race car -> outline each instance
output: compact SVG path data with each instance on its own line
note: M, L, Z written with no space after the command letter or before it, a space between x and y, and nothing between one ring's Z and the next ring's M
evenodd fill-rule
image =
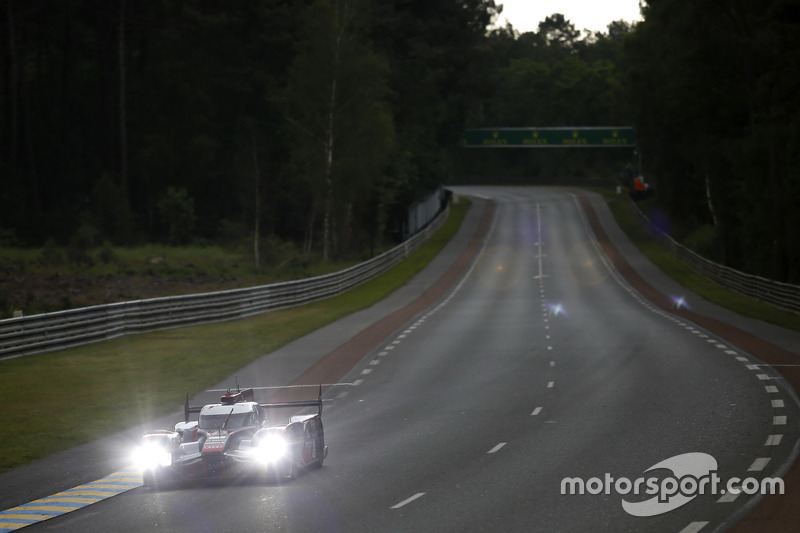
M279 480L295 478L300 468L320 468L327 455L322 420L322 386L316 400L273 403L256 403L253 389L237 390L236 394L229 391L220 398L220 402L199 407L190 407L187 393L184 409L184 421L176 424L174 431L157 430L146 433L134 454L136 465L142 471L144 486L157 486L164 481L184 480L201 477L215 477L246 474L261 474L274 476ZM317 413L291 416L285 424L272 424L267 414L275 409L291 408L300 409L305 407L317 407ZM198 413L198 420L190 422L190 415Z

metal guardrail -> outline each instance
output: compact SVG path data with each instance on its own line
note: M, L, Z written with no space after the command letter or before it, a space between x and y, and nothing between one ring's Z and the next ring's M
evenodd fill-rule
M449 205L417 234L395 247L367 261L337 272L307 279L232 290L123 302L9 319L0 320L0 359L4 359L64 349L115 338L129 334L230 320L301 305L334 296L372 279L389 269L407 257L431 236L446 219L449 212Z
M711 261L677 242L655 225L638 207L631 199L634 209L640 219L652 235L675 256L696 272L721 285L740 293L781 308L800 313L800 286L784 283L745 273Z

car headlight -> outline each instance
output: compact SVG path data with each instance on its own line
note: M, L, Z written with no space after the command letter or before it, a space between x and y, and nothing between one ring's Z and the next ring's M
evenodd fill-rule
M172 463L172 454L161 446L149 444L145 444L135 450L133 456L135 464L141 471L152 470L161 467L169 467Z
M260 440L254 451L256 460L264 464L271 464L281 459L287 455L287 443L283 437L276 435L270 435Z

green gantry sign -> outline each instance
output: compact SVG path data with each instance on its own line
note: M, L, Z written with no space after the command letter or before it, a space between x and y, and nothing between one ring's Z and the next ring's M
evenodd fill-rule
M528 128L486 128L465 130L462 140L462 146L469 148L593 148L635 147L634 129L630 127L593 127L557 128Z

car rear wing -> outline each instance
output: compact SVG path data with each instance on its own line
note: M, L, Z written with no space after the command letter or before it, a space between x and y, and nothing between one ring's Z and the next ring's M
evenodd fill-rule
M311 407L317 407L319 417L322 413L322 385L319 384L318 398L314 400L293 401L270 403L264 403L258 404L263 408L288 408ZM220 398L220 403L227 405L232 405L236 403L248 401L254 401L254 389L250 388L233 393L228 392ZM189 396L187 391L185 398L184 409L185 421L188 422L191 414L201 412L203 406L189 406Z
M265 403L259 404L263 408L288 408L311 407L317 407L318 414L321 418L323 401L322 398L322 386L320 383L318 393L318 398L315 400L309 400L293 401L270 403Z

